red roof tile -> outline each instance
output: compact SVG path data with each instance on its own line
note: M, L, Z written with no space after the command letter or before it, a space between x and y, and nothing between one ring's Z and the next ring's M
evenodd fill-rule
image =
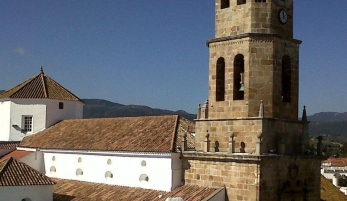
M220 189L202 187L194 186L184 186L177 188L171 192L157 191L138 188L134 188L117 186L102 184L60 179L54 179L57 183L54 187L54 201L90 201L94 200L103 201L109 200L116 201L164 201L168 198L181 197L185 201L199 201L203 200L208 197L216 194Z
M8 159L12 157L12 158L19 159L24 157L32 153L33 152L18 150L16 150L0 158L1 161L4 160Z
M193 123L181 117L175 116L151 116L147 117L129 117L115 118L93 119L65 120L41 132L24 138L19 147L33 148L50 149L105 151L116 151L139 152L160 152L165 153L176 152L181 144L182 135L186 132L194 127ZM193 147L194 145L192 137L189 137L189 146Z
M2 149L15 150L16 148L20 143L20 141L0 141L0 149Z
M50 180L50 179L41 173L27 165L11 157L11 158L8 159L0 162L0 186L20 186L41 185L53 185L56 183Z
M322 163L331 163L331 166L334 167L347 167L347 158L329 158L326 160L322 161Z
M44 74L42 70L39 74L27 80L13 88L7 91L0 94L0 99L8 98L33 99L50 99L63 100L78 101L83 102L83 101L66 89L49 77Z

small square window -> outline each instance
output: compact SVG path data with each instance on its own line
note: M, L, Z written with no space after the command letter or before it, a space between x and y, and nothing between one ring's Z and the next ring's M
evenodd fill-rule
M228 8L230 7L230 0L221 0L221 9Z
M23 116L23 120L22 118L23 124L22 128L23 132L32 132L33 130L33 117L31 116Z
M246 0L237 0L237 5L239 5L246 4Z
M63 102L59 102L59 109L64 109L64 103Z

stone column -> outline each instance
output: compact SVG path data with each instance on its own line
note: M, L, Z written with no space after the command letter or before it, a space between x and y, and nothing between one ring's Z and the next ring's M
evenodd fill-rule
M201 105L199 104L198 106L197 119L200 119L201 117Z
M261 151L262 139L262 133L259 133L257 137L258 137L259 141L260 142L256 142L256 148L255 155L261 155Z
M202 108L201 109L200 118L203 119L208 119L208 111L209 103L207 99L206 101Z
M183 135L182 142L182 146L181 144L182 148L181 146L182 152L187 151L187 133L184 133Z
M235 142L234 140L235 134L233 133L232 132L229 138L228 145L228 152L229 154L234 153L235 153Z
M205 137L204 146L204 152L210 152L210 146L209 133L207 133Z

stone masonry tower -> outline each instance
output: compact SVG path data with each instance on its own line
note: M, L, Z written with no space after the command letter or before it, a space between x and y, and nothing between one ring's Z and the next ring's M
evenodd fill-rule
M225 186L227 190L228 200L243 200L252 201L256 200L269 201L287 200L292 201L320 201L320 157L307 154L308 138L308 125L305 108L302 120L298 121L299 57L299 46L302 42L293 38L293 0L216 0L215 38L207 41L209 52L209 97L203 106L199 106L197 118L195 122L195 138L196 150L192 151L185 150L183 154L186 160L185 183L212 187Z

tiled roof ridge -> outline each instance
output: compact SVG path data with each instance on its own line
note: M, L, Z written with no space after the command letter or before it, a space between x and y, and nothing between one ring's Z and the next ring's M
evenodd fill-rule
M61 85L57 82L53 80L53 79L46 75L45 76L46 80L48 78L49 79L57 85L68 92L69 93L79 101L83 103L85 102L79 98L74 94L70 91Z
M63 100L78 101L84 103L84 101L79 98L71 92L61 85L48 76L44 74L42 67L40 73L34 76L12 88L0 94L0 98L19 98L48 99ZM49 92L52 91L52 93Z
M39 76L40 76L43 87L43 90L45 98L48 98L48 91L47 90L45 76L42 68L41 66L41 70Z
M2 176L7 169L9 165L14 159L13 157L10 157L6 162L2 168L1 167L0 173L0 177L2 177Z
M172 152L176 152L176 146L177 142L175 141L177 141L178 129L180 122L179 124L180 120L180 116L178 114L176 117L175 126L172 137L172 143L171 148Z
M21 89L26 85L29 83L39 75L36 75L32 77L23 82L8 90L6 90L2 93L0 95L3 95L11 91L11 90L15 90L13 92L8 95L7 96L9 97L16 93L17 92ZM16 90L13 89L18 89Z
M6 164L4 164L0 171L0 186L22 186L43 185L53 185L57 183L53 181L43 174L37 170L26 164L12 157L10 157L10 158L2 162ZM12 169L9 168L12 167Z
M93 118L81 119L68 119L62 120L51 126L52 127L57 124L61 122L65 122L82 121L92 121L105 120L120 119L124 119L141 118L157 118L172 117L176 117L185 118L175 114L173 115L168 115L152 116L135 116L119 117L109 117Z
M79 152L98 153L107 153L112 154L110 153L119 154L137 154L142 155L140 154L147 155L165 155L172 154L172 151L164 152L146 151L137 151L119 150L107 150L89 149L68 149L69 151L67 152ZM60 151L66 152L67 149L57 148L45 148L35 147L23 146L19 146L20 148L27 149L33 149L46 150L52 151L54 150L59 152ZM175 150L174 152L176 152Z

